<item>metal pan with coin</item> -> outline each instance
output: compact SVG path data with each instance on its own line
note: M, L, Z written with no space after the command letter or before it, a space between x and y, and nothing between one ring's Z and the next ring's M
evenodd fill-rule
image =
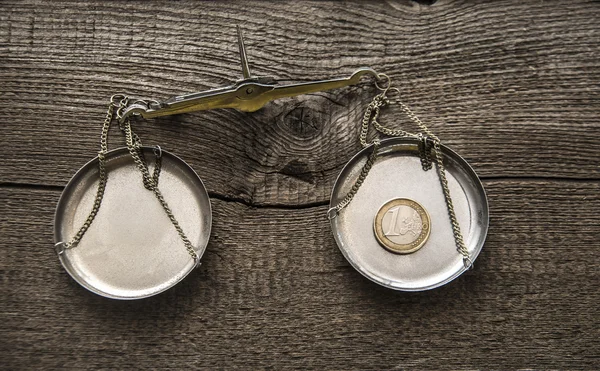
M333 188L329 217L333 233L340 250L353 267L370 280L392 289L406 291L421 291L441 286L456 278L468 269L481 251L488 229L488 206L485 192L477 175L465 160L449 148L440 144L438 148L443 156L444 177L448 187L443 187L437 171L424 171L422 140L416 137L386 139L365 148L352 158L341 172ZM444 188L449 191L454 216L462 234L464 245L463 255L457 251L456 230L449 217L449 210Z

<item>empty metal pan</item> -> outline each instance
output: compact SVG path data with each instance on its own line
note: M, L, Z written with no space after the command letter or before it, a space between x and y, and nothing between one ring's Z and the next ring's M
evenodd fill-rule
M143 186L142 176L125 147L108 152L106 156L107 183L103 201L96 217L78 245L59 254L60 263L76 282L96 294L115 299L138 299L155 295L175 285L190 273L197 265L186 249L183 242L154 194ZM211 228L211 208L209 198L203 183L193 169L182 160L166 151L162 151L162 168L159 180L159 188L181 227L194 247L198 257L202 257L209 239ZM61 195L55 214L55 243L69 241L80 228L88 216L95 198L98 182L98 157L80 169L69 182ZM153 148L144 148L145 157L153 158Z

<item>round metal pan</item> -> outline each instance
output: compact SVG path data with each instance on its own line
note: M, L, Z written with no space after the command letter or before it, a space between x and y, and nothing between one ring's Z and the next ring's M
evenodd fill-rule
M331 220L331 228L340 250L353 267L370 280L388 288L404 291L420 291L435 288L448 283L466 270L461 254L457 251L443 193L435 166L430 171L424 171L420 161L417 138L393 138L381 141L377 158L367 177L350 204ZM472 261L477 257L483 246L489 225L487 196L477 175L465 160L443 144L442 149L450 191L459 224ZM416 251L408 254L397 254L383 247L378 241L374 232L374 219L382 206L393 199L411 199L425 208L430 217L430 235L424 245ZM349 161L340 174L334 186L331 199L331 207L335 206L346 196L358 177L365 162L372 151L372 146L362 150Z
M144 188L141 175L126 148L119 148L106 154L108 179L103 201L96 218L77 246L58 255L62 265L75 281L96 294L115 299L140 299L160 293L177 284L195 268L196 264L187 251L180 237L153 193ZM194 247L199 258L203 255L210 236L211 224L211 209L209 197L201 180L191 167L175 155L162 150L162 168L159 180L159 188L183 230ZM96 157L80 169L69 182L61 195L55 214L55 242L65 242L70 240L83 224L91 209L95 198L98 182L98 158ZM153 148L143 148L146 158L153 159ZM150 165L152 173L153 161L149 161Z

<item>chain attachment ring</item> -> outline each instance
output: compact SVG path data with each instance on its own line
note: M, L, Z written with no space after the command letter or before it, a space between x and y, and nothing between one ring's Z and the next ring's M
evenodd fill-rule
M57 255L62 255L66 249L73 247L75 246L69 246L69 244L65 242L61 241L62 242L55 243L53 246L53 248Z
M111 96L110 101L110 105L115 108L119 108L120 105L123 100L128 99L127 95L121 93L119 94L115 94Z
M154 154L156 157L157 158L162 158L162 150L160 146L159 145L155 145L153 149Z
M390 77L386 74L382 73L378 73L380 74L377 74L377 78L375 81L375 85L377 89L381 90L383 95L385 95L390 88L391 86L391 81ZM383 85L383 83L387 84L383 86L383 87L379 85L380 81Z
M329 209L328 208L327 215L328 220L332 220L336 218L337 217L339 213L336 207L333 207Z
M467 271L473 269L474 265L473 261L471 260L469 255L465 256L463 256L463 263Z

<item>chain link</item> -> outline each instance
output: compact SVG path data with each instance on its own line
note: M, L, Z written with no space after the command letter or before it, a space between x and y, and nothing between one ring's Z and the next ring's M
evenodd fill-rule
M379 132L385 135L397 137L414 137L414 135L403 130L399 129L392 129L382 126L378 121L381 110L381 108L389 104L390 102L384 93L382 93L377 95L367 107L363 116L360 133L360 142L364 149L365 148L372 144L367 141L369 129L371 124Z
M457 220L447 180L440 140L410 109L407 105L400 101L400 89L391 86L391 81L387 75L379 74L379 79L386 82L385 86L376 85L382 92L374 97L366 109L362 119L359 140L363 148L373 145L373 150L366 161L356 182L343 200L328 210L327 216L330 220L335 218L344 208L348 206L365 180L377 157L379 144L379 139L369 142L367 138L371 125L381 134L392 137L404 137L417 138L419 142L419 150L422 167L424 171L431 170L433 162L431 156L432 152L434 156L438 175L445 200L457 250L463 256L464 267L471 268L473 264L463 238L458 220ZM389 105L391 101L388 97L388 92L395 92L396 97L393 101L409 119L415 123L423 133L413 134L401 129L392 129L381 125L378 121L382 107Z
M105 191L108 177L105 164L105 156L108 151L107 139L109 130L112 120L115 106L112 97L109 105L102 128L100 144L101 149L98 153L99 173L99 181L96 194L92 208L84 223L72 239L68 242L60 242L55 245L55 247L62 246L63 249L67 249L76 247L93 222L99 210Z
M125 119L119 126L120 130L124 133L126 141L127 148L134 162L142 175L143 184L146 189L152 191L159 202L179 235L185 246L188 253L194 260L197 264L199 258L193 246L182 229L158 187L159 176L162 166L162 150L157 146L154 152L155 156L155 165L152 174L150 174L149 168L144 156L141 139L132 131L130 119ZM115 108L117 109L116 117L120 118L123 111L127 106L129 102L129 97L122 95L114 95L111 99L103 125L101 135L100 151L98 152L99 174L99 181L96 195L92 209L85 222L73 238L68 242L60 242L55 245L55 248L60 255L64 250L76 247L79 243L93 222L100 208L105 191L108 178L108 174L106 170L106 155L108 152L108 133L115 115Z
M372 151L362 169L360 174L358 178L354 184L351 189L342 201L335 206L328 210L328 217L330 220L336 217L338 213L350 203L356 194L366 178L376 159L379 146L380 143L379 140L375 139L372 144Z
M470 258L468 250L464 242L459 223L456 217L446 175L445 167L443 163L443 157L439 140L436 140L433 144L439 178L443 191L454 236L456 246L459 253L463 255L463 259L465 264L469 269L473 264Z

